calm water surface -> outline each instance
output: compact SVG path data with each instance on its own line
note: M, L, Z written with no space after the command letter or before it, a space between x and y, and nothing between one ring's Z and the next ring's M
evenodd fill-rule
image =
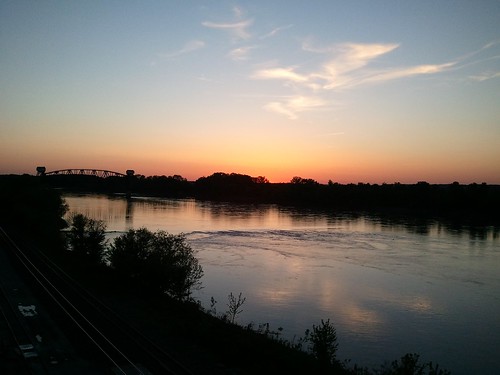
M304 331L324 319L330 319L336 325L339 341L338 357L365 366L378 366L385 360L393 360L409 352L419 353L424 361L433 361L457 374L500 374L500 240L498 228L465 229L436 222L389 221L367 216L334 215L308 210L297 210L270 205L243 205L151 198L134 198L128 203L124 198L94 195L65 195L71 212L78 212L106 222L110 239L129 229L144 227L154 231L160 229L176 234L185 233L204 269L203 288L194 295L208 309L211 297L218 301L215 307L220 314L227 311L227 295L242 293L247 299L238 318L240 325L270 323L270 329L283 328L282 336L290 341L303 335Z

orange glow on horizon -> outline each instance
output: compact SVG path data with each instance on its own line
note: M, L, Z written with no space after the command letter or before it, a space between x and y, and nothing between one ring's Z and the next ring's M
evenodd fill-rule
M83 162L77 158L68 158L63 162L51 159L39 160L33 163L25 157L21 166L14 165L14 159L10 168L2 170L1 174L36 174L35 167L44 165L48 171L62 169L73 169L82 168L111 170L123 173L129 169L133 169L135 173L147 176L160 175L180 175L190 181L194 181L201 177L205 177L217 172L245 174L253 177L264 176L272 183L287 183L295 176L313 179L324 185L330 181L343 184L355 183L388 184L397 182L405 184L413 184L419 181L426 181L430 183L445 184L457 181L462 184L477 183L500 184L500 179L492 167L472 168L465 172L456 167L444 168L440 166L432 166L428 168L420 167L408 168L404 165L382 166L375 164L362 167L356 164L350 165L346 164L330 168L320 165L315 168L310 168L306 166L286 165L277 166L255 165L236 165L232 163L215 163L169 162L144 160L140 161L124 160L109 162L87 158Z
M158 175L180 175L191 181L217 172L247 174L253 177L264 176L272 183L287 183L295 176L313 179L325 185L329 180L343 184L354 183L415 183L419 181L444 184L457 181L463 184L476 183L500 184L500 178L494 152L487 163L465 154L461 159L435 153L422 156L417 153L401 153L397 159L389 152L374 150L349 150L340 146L332 151L326 148L315 153L312 148L303 147L299 152L293 145L277 149L266 145L253 149L234 146L228 148L218 147L218 152L211 152L211 143L205 148L193 146L187 150L180 147L161 147L157 144L152 146L116 144L106 148L101 147L88 149L86 144L55 144L45 143L25 143L22 154L18 148L0 150L0 157L3 163L1 174L35 174L36 166L45 166L48 171L69 168L82 168L114 170L123 173L128 169L133 169L136 173L147 176Z

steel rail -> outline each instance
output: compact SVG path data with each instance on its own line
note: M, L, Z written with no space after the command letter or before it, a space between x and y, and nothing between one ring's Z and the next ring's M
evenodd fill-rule
M5 308L0 308L1 315L2 315L12 338L18 350L24 345L28 344L34 347L33 341L27 331L25 326L21 323L20 318L13 307L11 302L3 286L0 283L0 299L4 299L4 306L8 305L7 309L11 310L9 315ZM27 374L31 373L30 367L25 360L19 362L21 362L24 369ZM37 359L47 374L47 369L44 362L39 358ZM21 340L19 336L19 329L24 337L25 338ZM17 333L13 325L16 321L18 327ZM25 344L21 344L22 341ZM26 357L22 356L26 359Z
M154 362L146 362L153 367L148 369L149 371L156 369L161 374L184 375L192 375L193 372L148 337L131 325L112 309L97 298L50 259L46 254L31 243L19 238L24 248L30 255L31 259L44 268L46 273L51 275L54 282L65 288L68 293L77 297L74 300L79 302L84 309L92 308L91 314L98 314L98 322L107 329L114 329L114 335L118 334L121 337L126 337L128 343L133 343L134 349L134 355L137 356L138 351ZM140 373L142 373L140 369L131 361L128 362ZM79 309L73 306L74 310L80 313ZM57 290L58 293L64 298L64 294ZM96 327L94 330L100 332ZM26 257L25 252L21 253ZM15 246L19 247L15 242Z
M189 369L149 338L139 331L108 306L82 286L49 258L43 251L37 249L36 255L43 258L45 265L52 269L55 275L61 279L68 286L82 299L97 310L102 312L104 318L111 324L122 331L129 339L135 342L153 359L158 363L163 370L175 375L180 374L191 375L193 374ZM160 356L168 360L171 365L166 364ZM171 366L176 367L175 371ZM158 353L153 353L152 349ZM138 342L139 338L142 342ZM109 315L113 316L110 319ZM147 350L146 346L150 347Z
M113 364L121 372L126 375L128 373L111 357L113 356L103 348L102 344L98 343L96 338L71 314L68 308L64 306L62 302L49 290L49 286L55 292L60 295L63 300L100 336L124 359L129 363L137 370L138 374L145 374L126 356L96 327L63 295L31 261L3 229L0 226L0 234L7 240L14 252L14 254L25 268L51 298L62 310L91 341ZM43 278L48 285L44 284Z

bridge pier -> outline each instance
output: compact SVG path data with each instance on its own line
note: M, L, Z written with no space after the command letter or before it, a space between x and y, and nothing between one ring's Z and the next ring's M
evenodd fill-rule
M132 183L135 172L134 170L127 170L126 172L127 184L126 200L131 200L131 197Z
M43 166L38 166L36 169L37 172L37 176L44 176L46 171L46 168Z

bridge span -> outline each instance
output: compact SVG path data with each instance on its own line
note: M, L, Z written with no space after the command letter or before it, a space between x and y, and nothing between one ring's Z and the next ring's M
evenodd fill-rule
M94 176L103 178L112 177L128 177L134 176L135 170L127 170L125 174L123 173L108 170L96 169L64 169L51 171L47 172L45 167L41 166L36 168L37 176L60 175L83 175Z

